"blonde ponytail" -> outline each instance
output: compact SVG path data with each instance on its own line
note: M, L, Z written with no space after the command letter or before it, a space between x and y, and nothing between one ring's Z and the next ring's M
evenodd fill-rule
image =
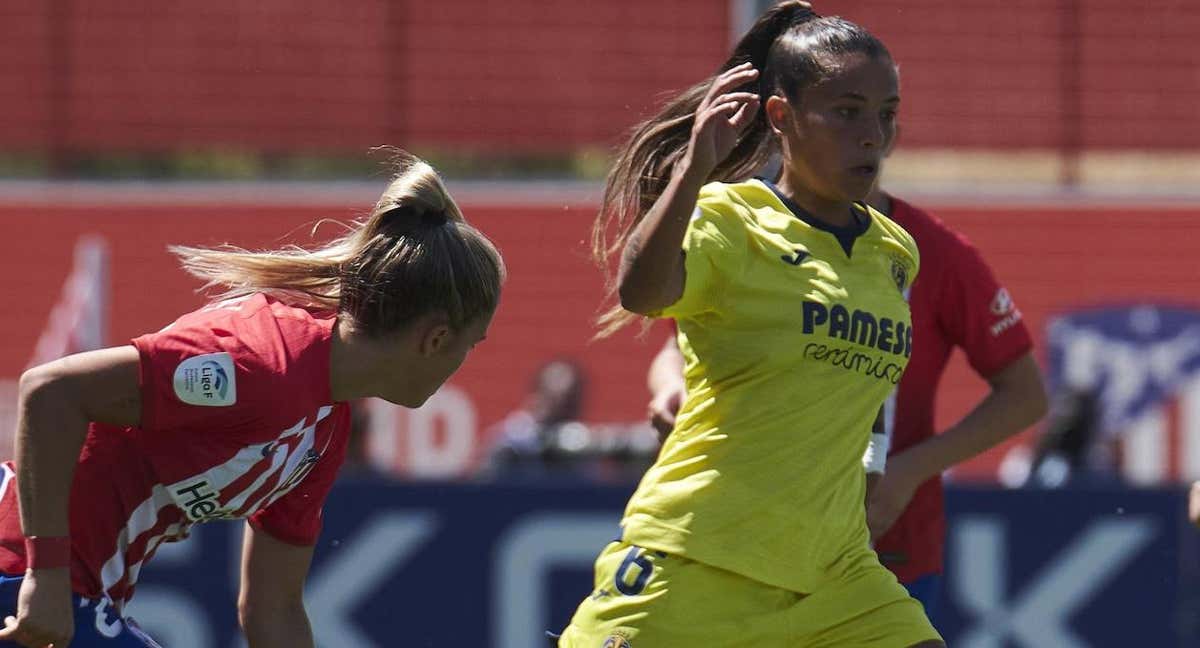
M392 153L395 175L366 219L353 224L349 232L320 248L312 250L292 246L277 250L251 251L230 246L212 249L181 246L171 246L187 272L205 281L204 289L216 289L214 298L224 300L262 292L295 305L338 312L351 318L355 326L378 335L393 331L419 315L434 310L444 311L454 326L460 327L495 308L506 272L500 253L483 234L468 224L434 169L422 160L400 149L385 149Z

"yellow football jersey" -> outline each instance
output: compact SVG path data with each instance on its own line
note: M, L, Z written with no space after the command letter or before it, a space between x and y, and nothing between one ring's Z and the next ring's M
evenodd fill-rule
M906 295L920 264L915 242L901 227L867 206L856 207L857 225L841 232L814 219L761 179L736 184L711 183L703 188L684 240L686 278L683 296L659 315L677 319L688 393L674 430L628 504L622 523L625 542L676 554L795 592L813 592L832 577L827 568L841 555L869 543L864 514L865 479L861 461L877 411L901 377L913 344Z

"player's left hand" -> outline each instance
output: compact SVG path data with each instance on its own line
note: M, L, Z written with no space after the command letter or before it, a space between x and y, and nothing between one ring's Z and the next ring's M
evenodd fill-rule
M916 467L905 461L904 452L889 458L885 472L868 496L866 508L867 523L872 542L876 541L889 530L907 507L923 480Z
M69 568L28 569L19 588L16 613L3 619L3 627L0 631L0 644L7 645L14 643L27 648L68 648L74 633L74 615L71 594Z
M658 433L660 442L664 441L674 428L676 416L686 395L686 388L681 380L679 383L653 394L648 406L648 417L651 424Z

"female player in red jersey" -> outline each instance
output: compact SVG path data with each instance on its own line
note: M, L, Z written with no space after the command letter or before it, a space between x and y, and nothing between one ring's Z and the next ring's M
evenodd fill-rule
M128 345L79 354L28 370L21 378L15 464L3 464L0 495L0 601L5 617L0 646L155 646L121 611L133 593L139 571L161 543L184 539L194 524L215 519L246 519L238 610L242 628L252 648L313 646L312 634L302 600L303 585L320 527L322 506L344 456L350 421L348 401L372 395L408 407L419 406L458 369L470 349L483 339L497 305L505 271L500 255L486 237L467 224L431 166L400 152L397 172L369 216L343 237L319 249L252 252L236 249L172 248L190 273L223 290L222 301L185 315L161 331L137 337Z
M868 522L882 563L891 569L932 618L936 615L943 561L945 521L941 472L995 445L1043 417L1047 406L1041 375L1032 353L1032 342L1019 311L973 244L925 211L876 189L867 199L871 205L905 228L913 237L921 251L922 267L909 295L915 339L912 357L885 414L885 434L879 445L891 444L886 470L872 489L867 508ZM992 390L966 417L937 435L934 430L935 393L953 348L961 348L974 371L988 382ZM682 377L683 357L672 336L652 362L647 381L651 392L649 411L651 422L662 433L669 432L686 392Z

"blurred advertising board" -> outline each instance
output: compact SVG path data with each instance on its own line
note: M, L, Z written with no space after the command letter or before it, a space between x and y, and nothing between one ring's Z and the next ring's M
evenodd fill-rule
M580 600L593 589L591 564L603 546L617 536L620 512L630 489L565 482L521 485L406 483L351 479L335 489L326 508L325 527L308 581L307 604L319 646L360 648L406 646L524 648L543 645L542 631L562 628ZM935 619L951 646L977 648L1192 646L1199 639L1197 532L1185 521L1183 491L1108 489L1015 490L951 489L946 497L950 513L942 614ZM241 525L219 522L200 526L188 541L165 546L144 571L130 612L149 633L171 648L230 648L237 646L235 604Z

